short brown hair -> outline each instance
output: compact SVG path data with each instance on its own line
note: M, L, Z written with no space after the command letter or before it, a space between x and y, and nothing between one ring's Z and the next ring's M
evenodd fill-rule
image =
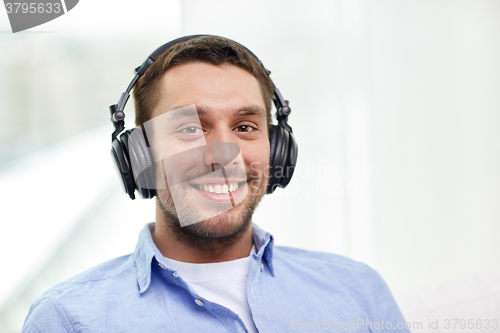
M227 64L231 64L248 71L256 78L259 83L266 107L268 128L271 122L271 104L274 93L274 86L270 78L263 67L251 53L239 44L229 39L216 36L201 36L175 45L159 56L155 62L147 69L134 86L133 93L135 104L136 117L135 121L137 126L140 126L150 119L153 109L157 105L159 98L158 92L160 79L167 70L172 67L178 65L193 62L204 62L215 65Z

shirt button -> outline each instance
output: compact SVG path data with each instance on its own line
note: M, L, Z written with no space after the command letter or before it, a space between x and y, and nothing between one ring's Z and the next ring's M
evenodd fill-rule
M265 270L264 269L264 266L262 262L261 264L261 271Z
M204 305L202 301L199 299L195 299L195 303L200 306L200 307Z

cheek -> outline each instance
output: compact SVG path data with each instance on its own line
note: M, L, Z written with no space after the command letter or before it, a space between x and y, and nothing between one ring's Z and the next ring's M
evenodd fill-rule
M151 147L153 151L156 162L157 161L174 156L183 156L194 155L198 157L201 154L208 152L207 143L203 136L202 138L190 141L179 142L179 140L175 138L169 137L162 138L156 138L156 140L151 143Z
M162 159L156 162L157 174L157 179L160 178L160 184L164 184L163 188L170 186L177 185L186 180L187 174L190 172L202 172L204 169L203 159L200 154L192 154L190 150L186 152L180 152Z
M269 168L269 156L270 148L267 140L261 144L257 145L253 145L250 147L241 147L243 156L245 162L245 166L250 169L255 171L259 171L259 174L263 174L264 171Z
M154 160L160 167L164 166L168 174L173 171L180 172L186 171L195 168L202 168L208 154L208 147L204 138L196 140L181 142L177 140L169 138L165 138L161 141L159 137L155 137L156 140L152 141L151 146L154 157Z

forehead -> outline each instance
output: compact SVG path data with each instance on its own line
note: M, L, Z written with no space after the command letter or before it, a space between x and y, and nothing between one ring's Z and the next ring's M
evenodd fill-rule
M249 108L266 110L264 100L258 81L252 74L241 68L229 64L215 65L199 62L178 65L169 68L160 80L158 90L159 96L157 105L153 112L153 117L186 105L194 105L201 106L206 110L214 111L218 115L225 114L230 115L241 109ZM202 116L210 116L212 112L208 112Z

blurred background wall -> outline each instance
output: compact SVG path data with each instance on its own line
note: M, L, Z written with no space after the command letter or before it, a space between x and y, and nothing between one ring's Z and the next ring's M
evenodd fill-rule
M108 106L116 102L132 77L132 72L155 48L177 36L204 33L230 37L251 49L272 72L273 80L293 108L290 121L299 144L299 160L294 178L288 187L264 198L252 221L274 234L277 244L337 253L369 264L380 272L393 291L406 290L500 267L500 2L495 0L342 0L306 1L177 0L109 1L83 0L69 13L51 22L20 33L11 33L6 11L0 10L0 253L2 272L0 276L0 332L19 332L30 304L51 286L98 263L133 251L140 228L154 220L154 201L131 200L122 193L109 156L111 131ZM133 127L133 104L130 100L126 110L128 127Z

